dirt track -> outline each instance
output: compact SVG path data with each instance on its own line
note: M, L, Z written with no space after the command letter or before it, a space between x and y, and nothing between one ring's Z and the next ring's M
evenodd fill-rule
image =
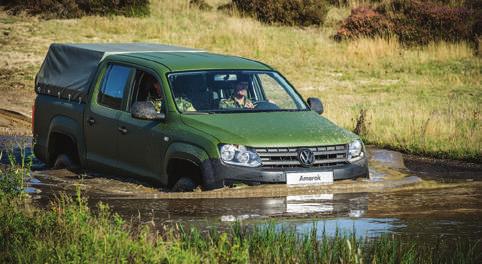
M31 118L26 115L19 112L14 111L6 109L0 108L0 135L19 135L23 136L31 134Z

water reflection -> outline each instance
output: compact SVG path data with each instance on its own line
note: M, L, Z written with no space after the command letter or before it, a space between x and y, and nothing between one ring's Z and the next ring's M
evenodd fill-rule
M330 236L334 236L338 232L341 234L350 234L354 231L357 237L376 237L388 233L397 234L415 237L420 241L435 241L440 238L447 239L456 239L462 237L476 240L482 238L482 224L476 219L455 220L439 219L407 218L345 218L310 219L292 219L283 221L277 224L277 228L294 228L298 234L302 234L311 233L314 227L316 230L317 237L321 238L324 233Z
M155 199L139 200L127 199L107 201L114 210L125 215L134 215L138 212L144 215L146 214L159 221L168 220L199 219L207 219L215 221L231 221L251 219L255 218L282 217L334 216L361 217L368 208L368 193L347 193L345 194L334 194L302 195L268 198L250 198L242 199L234 198L212 199L179 199L159 200Z
M301 220L303 221L297 220L287 221L277 224L277 228L293 228L299 234L304 234L311 233L314 227L316 230L316 234L319 239L325 234L329 236L334 236L338 231L338 234L350 234L355 233L357 237L375 237L388 232L395 228L404 228L406 225L398 221L398 219L386 218L372 219L374 218L361 218L357 219L347 218L327 218L329 219L315 220L317 219Z

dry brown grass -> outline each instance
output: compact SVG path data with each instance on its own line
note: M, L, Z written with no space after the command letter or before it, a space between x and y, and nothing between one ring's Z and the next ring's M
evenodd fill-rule
M272 65L285 75L305 97L318 96L323 100L328 118L349 129L353 129L360 110L367 109L367 132L362 136L367 142L427 155L480 161L482 139L480 109L482 94L480 57L474 56L471 47L465 43L434 43L425 47L408 49L401 47L396 39L361 39L356 41L336 43L329 37L334 28L304 28L268 26L251 19L213 11L204 12L188 6L188 1L153 1L150 18L102 17L94 16L68 20L41 20L30 17L12 17L0 12L0 68L19 69L26 73L20 80L27 88L29 96L33 98L32 84L34 75L50 43L55 42L134 42L138 41L171 44L199 48L215 52L238 55L260 60ZM333 25L347 13L347 9L339 8L329 12L327 25ZM215 6L225 1L208 1ZM1 92L9 89L1 83Z

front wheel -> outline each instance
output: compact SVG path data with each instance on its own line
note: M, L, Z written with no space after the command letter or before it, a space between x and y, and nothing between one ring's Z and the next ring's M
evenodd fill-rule
M175 192L191 192L198 187L194 180L189 177L181 177L176 183L173 187L172 190Z

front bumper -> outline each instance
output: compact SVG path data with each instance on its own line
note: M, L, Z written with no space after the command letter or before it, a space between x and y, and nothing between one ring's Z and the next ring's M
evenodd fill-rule
M251 168L228 165L223 163L219 160L211 160L213 177L217 183L223 182L226 185L233 182L240 182L256 184L257 183L286 183L286 172L310 172L333 171L334 180L353 179L360 177L368 177L368 163L366 157L355 162L331 167L303 168L298 167L288 168L265 168L261 167L255 168Z

